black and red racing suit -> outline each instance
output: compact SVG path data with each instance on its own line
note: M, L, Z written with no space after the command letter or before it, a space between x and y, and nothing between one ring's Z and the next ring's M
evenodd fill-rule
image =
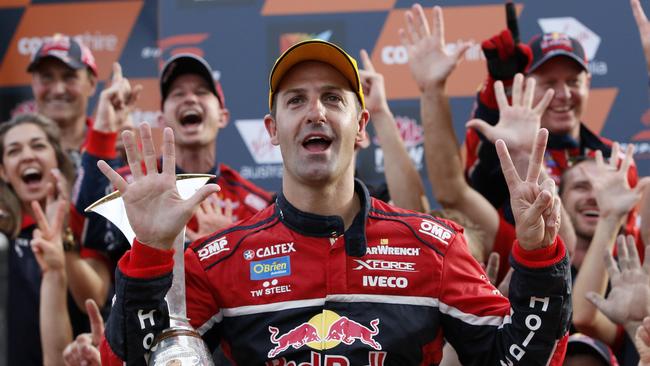
M321 216L299 211L280 194L274 204L251 218L192 244L185 254L188 316L211 350L221 344L226 355L237 365L369 365L435 365L440 362L445 339L458 351L463 365L562 365L571 310L569 261L564 245L559 237L549 248L526 252L515 242L510 263L515 270L511 281L509 299L504 297L489 282L482 268L471 256L461 227L452 222L397 208L369 197L366 187L357 180L355 189L362 208L347 231L339 216ZM163 251L146 246L136 241L132 249L120 260L116 277L116 298L106 327L106 339L101 346L103 365L145 365L144 356L154 337L169 325L168 309L163 297L171 285L172 251Z

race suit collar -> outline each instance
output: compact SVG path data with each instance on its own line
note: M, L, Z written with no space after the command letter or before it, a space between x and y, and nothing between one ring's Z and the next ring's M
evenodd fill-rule
M365 232L368 213L370 209L370 197L367 189L363 183L359 180L355 178L355 191L359 198L360 202L360 210L353 220L352 225L345 231L343 219L339 216L334 215L330 216L318 215L301 211L292 205L281 192L276 199L276 209L283 223L291 229L304 235L319 237L337 237L344 234L345 241L346 253L351 256L355 256L359 257L364 255L366 251L366 243Z

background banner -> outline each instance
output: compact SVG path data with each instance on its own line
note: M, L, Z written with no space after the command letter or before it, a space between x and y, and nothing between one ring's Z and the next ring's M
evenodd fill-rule
M295 42L315 37L336 42L357 58L362 47L368 51L377 70L384 74L390 104L411 157L425 179L423 142L417 89L409 74L407 54L398 39L397 30L404 25L404 13L414 2L405 0L308 0L195 0L78 2L62 1L1 1L0 7L0 120L7 120L12 113L33 109L29 75L25 71L31 55L45 38L59 32L79 37L94 53L98 63L100 82L97 95L109 76L112 62L119 61L132 84L143 84L144 92L134 116L135 122L148 121L158 126L159 97L157 76L163 60L179 52L194 52L206 58L222 83L232 118L228 127L219 133L218 159L236 168L245 177L270 190L278 191L282 171L280 150L270 144L261 120L267 111L268 73L276 57ZM627 0L613 5L588 1L517 1L522 41L540 32L564 31L582 42L590 61L592 87L584 122L593 130L611 139L637 145L636 157L641 176L650 174L650 118L647 71L636 26ZM432 5L442 5L444 13L448 48L467 41L476 42L449 81L455 128L460 137L464 136L464 125L470 116L475 94L486 74L485 60L479 42L505 28L505 12L502 2L479 0L422 1L430 16ZM373 138L373 144L359 155L358 172L363 179L373 184L383 179L383 155L378 141Z

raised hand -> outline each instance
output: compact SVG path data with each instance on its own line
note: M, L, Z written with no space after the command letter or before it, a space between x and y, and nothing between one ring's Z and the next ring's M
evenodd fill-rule
M618 143L614 143L612 149L611 157L608 164L605 162L601 151L596 151L595 159L596 163L596 171L592 172L580 166L581 170L589 179L594 190L599 210L600 217L614 217L623 218L629 211L635 207L640 200L645 189L650 181L650 177L641 178L634 188L630 188L628 177L628 172L633 160L634 146L628 143L625 156L622 160L619 153L620 148Z
M429 87L443 87L447 79L472 43L464 43L452 50L448 50L445 45L444 32L444 22L441 8L437 5L433 9L432 23L430 28L421 4L414 4L411 9L405 13L407 30L399 29L399 35L402 45L406 48L411 72L421 92L425 91Z
M75 341L67 345L63 352L63 358L66 366L101 366L101 359L98 347L102 340L104 333L104 323L99 310L94 300L88 299L85 304L90 321L91 333L85 333L78 335Z
M640 36L643 49L647 65L647 69L650 73L650 24L642 7L639 0L630 0L630 2L635 20L637 25Z
M644 318L642 322L637 329L635 335L634 343L637 350L639 354L640 359L639 366L650 366L650 316Z
M493 126L482 120L478 119L471 120L466 124L466 128L473 128L485 136L489 141L494 142L499 139L504 141L512 153L526 152L530 154L536 132L540 127L541 117L551 101L555 92L551 89L547 90L543 98L537 105L533 106L533 100L536 82L533 78L526 79L524 87L524 76L516 73L512 88L512 103L508 102L503 82L499 81L495 82L494 88L500 115L498 123Z
M63 271L65 267L65 256L62 241L62 237L64 224L69 208L69 203L67 193L67 185L62 175L57 169L53 169L52 173L57 181L56 190L52 184L48 184L48 192L46 202L46 211L45 213L37 201L32 201L31 205L37 224L37 229L34 230L31 246L38 264L42 272L53 271Z
M366 109L370 112L371 117L380 112L389 112L389 108L386 97L383 74L377 73L368 55L367 51L362 49L360 53L363 66L359 71L365 99Z
M186 200L181 199L176 187L174 137L171 128L165 128L163 132L162 157L162 171L158 173L157 159L149 123L141 123L140 128L141 142L146 173L142 171L140 155L138 151L134 132L126 131L122 133L128 163L132 173L133 181L128 183L104 161L98 161L98 167L102 172L120 192L123 199L129 221L138 240L147 245L161 249L170 249L176 236L180 233L192 215L198 205L211 194L218 192L219 188L217 184L208 184L200 188L193 196Z
M594 292L587 293L587 299L593 303L597 308L613 322L624 326L632 336L641 321L650 314L650 256L646 256L643 265L641 265L633 237L620 235L617 240L618 267L609 250L605 254L606 268L610 278L611 290L606 299ZM650 246L646 246L646 253L650 253Z
M550 177L539 184L538 182L543 165L544 154L549 132L545 129L539 129L536 135L527 171L526 179L522 180L516 170L504 141L496 140L496 149L510 194L511 205L515 221L517 238L522 248L528 250L533 250L549 246L555 241L560 225L560 210L561 206L560 199L554 195L555 189L555 183Z
M195 215L198 225L197 231L193 231L188 227L186 227L186 235L190 241L195 241L205 236L230 226L233 222L233 205L231 200L229 199L222 201L224 206L222 210L219 200L215 195L211 195L202 202L196 210Z
M129 80L123 77L121 65L117 62L113 64L113 72L110 86L101 92L99 100L96 119L93 128L106 132L115 132L127 127L131 124L130 115L137 101L142 90L142 86L138 85L131 87Z

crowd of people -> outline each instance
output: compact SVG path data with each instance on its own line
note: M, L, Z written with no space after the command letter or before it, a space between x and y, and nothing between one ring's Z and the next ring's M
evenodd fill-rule
M446 82L471 44L446 48L442 8L434 6L429 19L417 3L408 10L399 37L408 54L408 65L419 90L427 174L439 210L431 211L419 173L409 157L388 104L383 76L375 70L365 49L360 51L361 68L347 51L328 41L310 40L294 44L279 57L269 74L269 112L263 119L272 144L280 147L283 161L282 185L270 193L240 176L217 151L218 134L231 119L223 89L205 58L182 53L165 60L160 76L162 142L156 146L149 123L132 121L131 114L143 87L131 84L118 62L113 65L111 81L100 93L94 119L87 102L96 91L98 70L91 51L74 38L59 34L44 42L28 66L38 113L17 114L0 126L0 230L8 240L7 365L145 365L158 336L171 324L165 295L171 286L175 238L185 229L186 303L188 320L204 340L218 365L650 365L650 260L645 255L650 236L650 177L639 177L633 158L634 151L589 130L582 119L587 106L591 78L584 50L578 41L562 33L541 34L521 43L511 7L507 29L482 42L488 69L462 144L454 131ZM384 151L385 185L370 188L354 176L357 151L368 146L371 125ZM114 190L120 192L135 239L131 243L113 223L84 209ZM207 173L213 177L190 198L183 201L176 188L176 174ZM650 24L638 0L631 3L650 72Z

